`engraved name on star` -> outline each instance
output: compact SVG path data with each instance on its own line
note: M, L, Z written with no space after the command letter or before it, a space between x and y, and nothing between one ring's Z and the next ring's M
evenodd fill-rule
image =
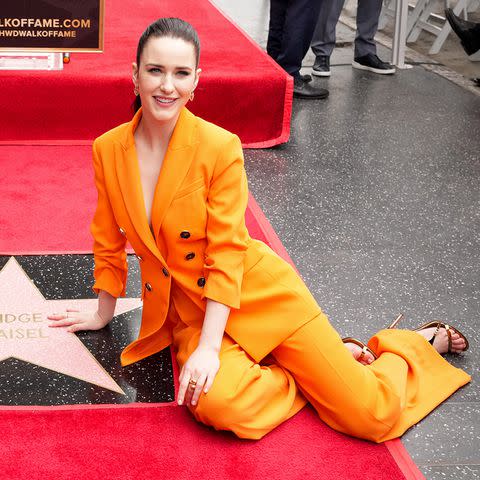
M81 299L47 300L12 256L0 272L0 362L9 358L14 358L79 379L121 394L125 394L121 388L113 379L74 333L67 332L65 327L48 328L49 321L46 316L54 312L64 312L68 308L83 310L96 310L98 299ZM118 298L115 314L122 314L141 306L141 300L137 298Z

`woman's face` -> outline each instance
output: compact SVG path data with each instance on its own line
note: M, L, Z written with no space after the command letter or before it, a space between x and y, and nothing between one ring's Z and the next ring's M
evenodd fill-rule
M194 45L179 38L162 37L153 37L148 40L142 52L139 66L133 63L133 81L138 90L142 102L143 114L161 122L176 121L181 109L188 101L192 92L196 88L201 70L196 68L196 59Z

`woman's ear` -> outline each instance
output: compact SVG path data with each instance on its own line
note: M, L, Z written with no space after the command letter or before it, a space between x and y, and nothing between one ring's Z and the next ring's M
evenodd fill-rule
M138 86L138 67L135 61L132 64L132 80L135 86Z
M199 80L200 75L202 71L200 68L198 68L195 73L194 90L197 87Z

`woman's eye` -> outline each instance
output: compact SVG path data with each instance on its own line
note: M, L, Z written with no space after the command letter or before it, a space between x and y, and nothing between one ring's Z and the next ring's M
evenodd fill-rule
M149 73L150 72L156 73L162 71L158 68L154 68L156 67L149 69Z
M182 76L187 76L191 73L187 71L179 71L178 74Z

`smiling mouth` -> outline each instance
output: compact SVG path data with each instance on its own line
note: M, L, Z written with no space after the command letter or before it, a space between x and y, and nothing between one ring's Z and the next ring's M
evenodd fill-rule
M162 105L163 106L168 106L173 104L177 99L175 98L159 97L155 96L154 98L157 103Z

